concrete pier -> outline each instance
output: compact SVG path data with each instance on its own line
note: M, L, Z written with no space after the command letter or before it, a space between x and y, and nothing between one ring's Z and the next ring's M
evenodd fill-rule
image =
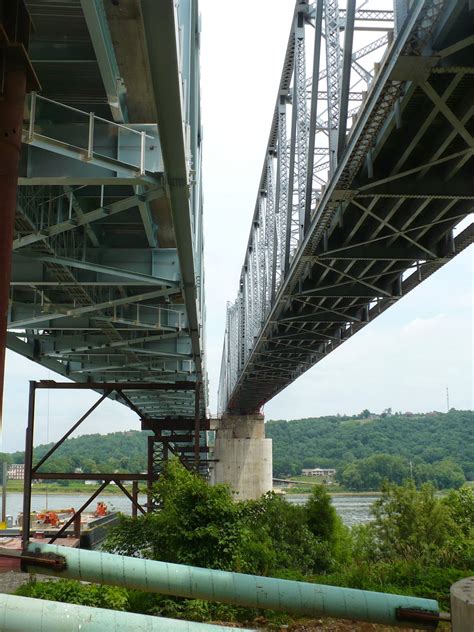
M473 632L474 628L474 576L460 580L452 585L450 591L452 632Z
M260 413L251 415L224 415L220 421L217 429L214 456L217 460L211 480L212 483L228 483L234 491L237 500L255 499L272 489L272 440L265 438L264 417Z

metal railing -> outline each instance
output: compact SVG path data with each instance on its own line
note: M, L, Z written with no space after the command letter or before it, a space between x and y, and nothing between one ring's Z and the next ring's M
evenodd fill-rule
M142 176L146 174L146 139L154 140L154 136L149 135L144 131L137 130L129 126L111 121L96 115L94 112L85 112L69 105L63 104L33 92L31 92L29 101L30 113L27 142L33 143L36 138L45 138L73 147L83 154L83 161L92 162L96 156L110 160L115 160L110 156L99 151L96 145L96 131L99 124L107 126L105 132L107 136L118 135L122 129L124 133L129 133L137 137L136 147L139 148L139 160L120 159L119 162L138 169L138 173ZM75 144L72 139L66 140L45 135L37 131L37 113L39 103L46 103L58 108L68 111L85 118L84 125L87 125L87 138L84 143Z

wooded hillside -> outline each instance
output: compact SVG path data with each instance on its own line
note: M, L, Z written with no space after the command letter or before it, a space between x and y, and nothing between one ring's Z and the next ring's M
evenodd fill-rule
M377 418L366 410L356 417L334 416L285 421L267 421L265 434L273 440L274 477L294 476L300 474L302 468L321 467L336 468L338 480L348 489L357 490L378 489L383 480L401 483L410 476L418 483L433 481L438 488L457 487L466 480L474 480L474 412L452 410L448 413L410 414L392 414L389 410ZM43 466L43 471L72 472L79 467L85 472L138 472L146 470L147 432L129 431L104 435L94 434L66 440L49 462ZM17 452L6 456L10 462L24 463L24 452ZM45 454L52 444L35 447L35 462Z
M373 460L376 455L384 455L402 460L384 463L387 468L399 467L402 474L409 473L409 469L418 467L421 479L430 479L429 465L452 467L452 462L461 468L466 479L474 480L474 443L472 439L474 428L474 412L452 410L448 413L410 414L393 414L385 411L384 416L374 417L367 410L356 418L337 416L313 418L288 421L281 420L269 421L266 425L266 436L273 439L274 476L299 475L302 468L319 467L335 467L340 478L347 465ZM366 477L370 463L359 474Z

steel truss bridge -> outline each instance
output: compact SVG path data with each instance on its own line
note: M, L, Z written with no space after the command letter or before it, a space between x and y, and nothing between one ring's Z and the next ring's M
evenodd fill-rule
M199 66L200 25L196 0L165 1L39 0L13 0L1 9L2 27L0 42L12 57L19 50L28 50L29 90L24 121L14 232L12 271L9 300L7 347L74 381L88 383L100 389L101 383L119 383L127 391L107 392L132 408L153 431L153 423L184 452L206 451L206 432L200 432L199 421L206 419L207 387L203 355L204 323L204 293ZM187 434L174 433L177 417Z
M228 306L219 391L219 409L233 413L252 413L472 243L474 236L473 224L456 228L473 211L474 95L474 6L471 0L395 0L392 10L379 10L370 3L349 0L342 10L337 0L297 1L294 12L236 301Z

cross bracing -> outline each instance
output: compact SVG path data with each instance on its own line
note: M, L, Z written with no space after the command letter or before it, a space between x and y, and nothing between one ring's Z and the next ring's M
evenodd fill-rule
M64 0L59 4L48 0L25 0L35 26L28 51L42 89L30 95L25 109L21 170L19 176L10 297L8 347L73 381L91 383L135 383L157 385L157 390L127 391L127 398L118 398L143 418L206 418L207 384L203 359L204 319L200 101L199 92L199 26L197 2L193 0L135 3L139 10L100 0ZM189 382L189 389L172 390L173 383ZM199 410L195 409L197 387Z
M466 220L474 207L473 165L474 41L474 12L468 0L443 1L395 2L392 11L378 10L376 2L362 3L350 0L340 8L337 0L296 3L237 299L228 308L219 393L219 408L233 412L252 413L286 386L473 242L473 224ZM269 249L265 240L273 231L275 244ZM272 288L270 301L267 288Z

